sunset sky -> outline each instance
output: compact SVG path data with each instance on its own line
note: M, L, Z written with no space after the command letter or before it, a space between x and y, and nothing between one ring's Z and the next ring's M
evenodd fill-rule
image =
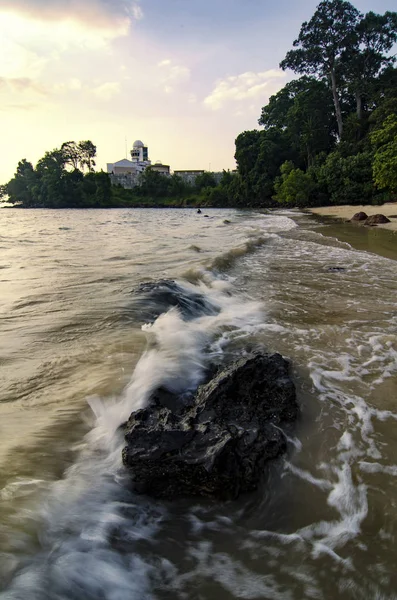
M0 183L6 182L14 173L18 160L26 158L35 164L45 151L58 147L65 141L91 139L98 147L97 167L106 169L106 163L125 158L125 138L129 149L136 138L148 144L151 161L161 160L175 169L234 169L234 139L242 130L256 128L261 106L294 75L279 70L278 65L298 34L301 23L313 14L318 1L267 0L0 0L0 96L1 144ZM395 0L361 0L353 4L360 10L382 12L395 9Z

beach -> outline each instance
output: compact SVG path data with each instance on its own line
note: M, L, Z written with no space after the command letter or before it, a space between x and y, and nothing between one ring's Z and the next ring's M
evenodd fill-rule
M369 216L377 214L382 214L389 218L392 221L390 223L380 224L375 227L385 229L393 231L397 231L397 202L390 202L380 206L366 205L350 205L330 206L314 208L308 210L312 213L321 216L329 216L344 220L350 220L357 212L364 212Z

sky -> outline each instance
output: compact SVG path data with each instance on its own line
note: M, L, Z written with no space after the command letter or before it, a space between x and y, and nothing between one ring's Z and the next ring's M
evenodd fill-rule
M35 164L45 151L60 147L63 142L90 139L97 147L97 168L106 170L106 164L125 158L135 140L140 138L149 148L150 159L170 165L172 170L189 169L223 170L235 168L234 141L239 132L256 128L262 106L293 77L293 73L281 71L278 66L298 34L302 22L311 18L318 2L313 0L64 0L0 0L0 142L1 146L0 183L6 183L12 176L20 159L25 158ZM361 0L353 4L362 12L373 10L380 13L395 9L395 0Z

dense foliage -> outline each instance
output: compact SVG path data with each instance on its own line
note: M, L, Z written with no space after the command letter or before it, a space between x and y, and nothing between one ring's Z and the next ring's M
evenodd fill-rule
M303 23L298 37L280 65L284 69L290 69L302 77L290 82L263 106L259 122L264 129L244 132L236 138L236 154L241 198L263 206L272 206L275 201L291 205L304 206L329 203L337 204L370 202L377 203L394 198L397 188L397 70L393 66L395 59L390 52L397 39L397 13L388 12L381 16L372 12L363 15L351 4L343 0L324 0L318 6L310 21Z
M46 153L38 162L35 169L31 163L24 159L19 162L14 176L0 191L2 197L12 204L26 208L40 207L47 208L81 208L111 206L112 202L111 184L108 175L102 172L96 173L92 170L95 164L96 146L90 141L82 141L77 144L73 142L64 143L60 148Z
M35 168L25 158L19 162L14 177L6 184L0 187L0 197L7 203L24 208L92 208L170 206L226 206L230 204L228 188L231 188L235 177L232 173L224 171L220 178L216 179L213 173L205 172L197 176L191 184L174 174L170 177L161 174L149 167L139 176L139 184L132 189L126 189L119 185L112 186L108 174L103 172L94 172L96 148L91 141L78 142L69 142L62 144L61 148L46 153L38 162Z

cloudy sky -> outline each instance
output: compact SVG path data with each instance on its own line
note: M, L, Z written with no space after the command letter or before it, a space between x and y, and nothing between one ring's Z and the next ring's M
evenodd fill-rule
M261 108L293 75L279 70L278 65L298 33L302 21L310 18L317 4L315 0L0 0L0 101L1 141L0 184L6 181L13 175L18 160L26 158L35 164L45 151L58 147L65 141L91 139L98 147L98 167L106 169L106 164L125 157L126 140L129 149L135 139L142 139L149 147L150 158L168 163L172 169L201 168L215 170L234 168L234 139L239 132L256 127ZM353 4L362 11L373 10L380 12L395 9L395 0L361 0Z

